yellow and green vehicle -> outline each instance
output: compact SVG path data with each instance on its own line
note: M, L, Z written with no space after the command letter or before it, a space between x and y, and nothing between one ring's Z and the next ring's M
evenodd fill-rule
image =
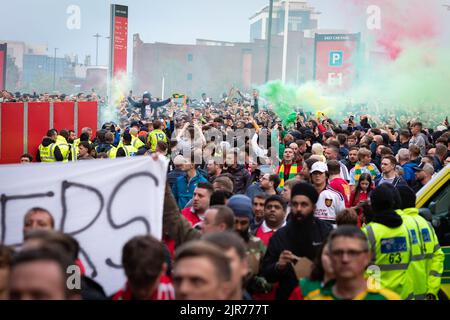
M433 177L417 194L416 206L424 217L431 222L436 231L440 244L445 254L444 270L442 276L442 280L441 291L439 295L439 299L450 299L450 164L449 164Z

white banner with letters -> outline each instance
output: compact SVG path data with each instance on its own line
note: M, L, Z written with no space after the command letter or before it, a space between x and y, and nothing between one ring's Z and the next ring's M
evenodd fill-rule
M132 237L138 235L151 234L161 240L162 232L162 217L166 176L168 161L161 157L157 160L146 156L138 157L71 162L67 163L40 163L24 165L0 165L0 194L1 198L0 241L7 245L20 245L23 241L23 222L25 213L32 207L41 207L50 211L55 218L55 229L74 236L80 243L80 257L86 269L86 274L101 284L108 295L123 287L126 279L121 264L121 254L123 245Z

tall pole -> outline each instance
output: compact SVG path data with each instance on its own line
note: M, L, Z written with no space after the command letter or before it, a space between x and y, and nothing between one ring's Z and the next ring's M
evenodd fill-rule
M58 49L59 48L55 48L54 51L54 58L53 75L53 91L55 91L56 85L56 53Z
M100 37L103 37L100 34L96 33L93 37L97 38L96 39L96 66L98 66L98 42Z
M285 11L284 32L283 50L282 71L282 83L286 83L286 73L287 53L288 40L289 18L289 0L285 0Z
M265 82L269 82L270 62L271 40L272 32L272 25L273 5L273 0L270 0L269 7L269 21L267 35L267 50L266 63L265 78Z
M161 99L164 100L165 92L165 78L163 75L162 80L162 90Z

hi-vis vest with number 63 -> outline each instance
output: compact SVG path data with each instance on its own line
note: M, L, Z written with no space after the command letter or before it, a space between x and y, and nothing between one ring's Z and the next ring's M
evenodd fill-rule
M390 228L379 223L372 222L362 229L367 236L369 244L369 249L372 254L372 264L380 269L381 285L382 288L390 289L400 295L403 300L409 299L413 299L413 287L412 280L408 276L407 272L411 259L411 240L409 232L404 223L400 226L396 228Z
M56 145L57 144L53 143L45 147L41 144L39 146L39 151L41 162L56 162L56 160L54 152Z

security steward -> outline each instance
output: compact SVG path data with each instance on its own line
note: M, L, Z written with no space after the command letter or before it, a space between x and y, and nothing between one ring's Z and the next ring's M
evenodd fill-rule
M39 145L37 154L36 159L39 162L62 162L64 159L60 149L56 142L57 137L58 133L55 129L50 129L47 133L46 137L44 137L41 144Z

